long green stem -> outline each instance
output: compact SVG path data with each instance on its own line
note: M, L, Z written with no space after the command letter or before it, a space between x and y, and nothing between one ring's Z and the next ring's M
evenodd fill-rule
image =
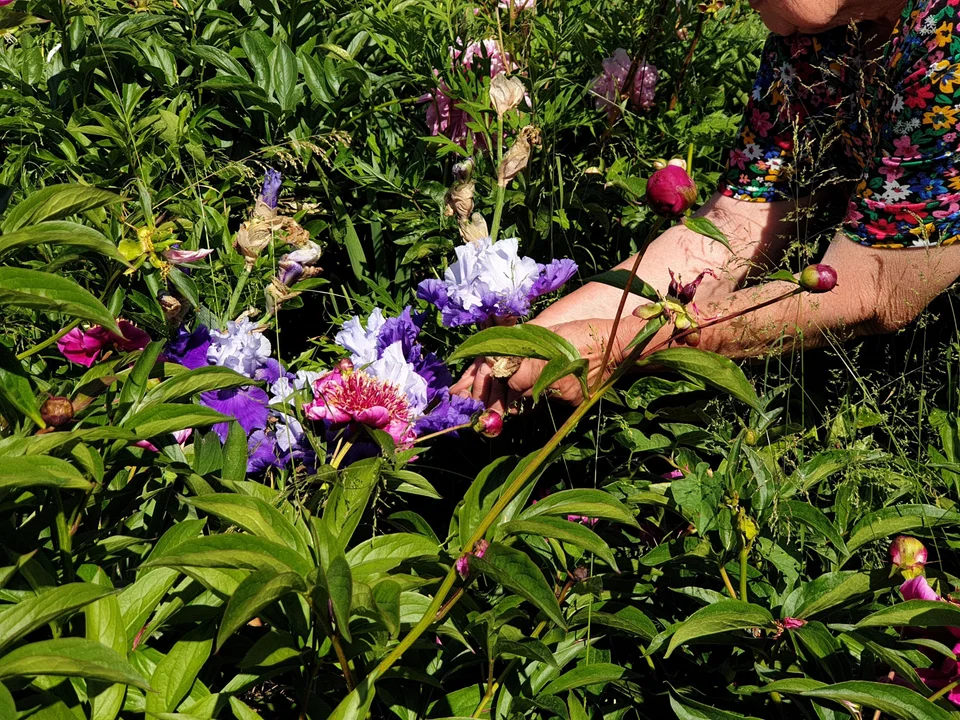
M232 294L226 313L226 321L234 320L234 313L252 269L250 265L245 265L244 269L238 279L237 284Z
M490 232L491 241L496 242L499 230L505 196L505 188L499 183L499 172L502 165L503 157L503 120L502 116L498 116L497 126L498 132L496 140L497 152L497 170L498 180L496 188L496 197L493 220Z
M941 689L929 697L928 699L930 702L934 702L947 694L954 689L959 685L960 685L960 681L954 681Z
M737 594L733 586L729 576L722 564L719 567L720 574L728 593L732 599L736 600L738 599Z
M748 588L747 584L748 574L748 558L750 547L749 543L745 543L741 550L740 557L740 600L747 602L748 600Z

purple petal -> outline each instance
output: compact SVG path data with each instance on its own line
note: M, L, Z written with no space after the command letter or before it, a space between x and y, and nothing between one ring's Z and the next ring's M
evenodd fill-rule
M201 396L201 401L204 405L234 418L248 435L254 430L265 428L268 416L268 395L263 389L255 386L246 386L239 388L235 388L205 392ZM218 423L214 428L221 440L225 442L228 429L228 423Z
M577 265L573 260L565 258L554 260L550 263L541 267L540 277L536 280L531 291L532 297L537 297L557 290L571 278L577 272Z
M401 342L402 349L405 357L410 357L420 331L422 323L422 318L414 319L411 315L411 309L408 305L403 311L399 317L390 318L385 321L377 337L377 346L378 354L382 354L385 349L396 342Z
M459 396L451 396L447 390L442 395L439 404L428 413L417 420L414 429L417 435L423 435L444 430L471 422L473 416L482 411L484 407L482 402L469 398L463 398Z
M194 369L208 365L207 353L210 343L210 336L209 329L205 326L199 324L191 334L181 327L176 338L168 343L164 351L166 358L180 364L189 369Z
M271 384L275 383L280 377L286 375L289 379L293 379L294 375L290 373L285 373L279 362L273 358L268 358L262 367L258 368L254 373L253 379Z
M419 348L414 354L413 364L415 372L427 382L427 403L432 403L438 394L447 390L453 380L445 364L433 352L422 356Z
M445 309L449 302L449 299L446 285L442 280L436 279L427 279L418 284L417 297L435 306L442 311Z
M278 203L278 194L282 181L282 177L281 173L269 167L265 174L259 200L274 210Z
M262 472L271 467L282 467L281 463L277 456L275 438L261 430L256 430L248 437L248 453L247 472L252 474Z

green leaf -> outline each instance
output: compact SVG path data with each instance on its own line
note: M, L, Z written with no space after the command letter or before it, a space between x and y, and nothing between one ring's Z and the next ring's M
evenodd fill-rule
M146 387L158 358L164 347L164 343L159 341L152 341L140 353L132 369L124 380L119 400L120 405L130 412L136 408L146 391Z
M580 359L579 352L567 340L545 328L530 324L522 324L511 327L492 327L470 336L447 360L452 361L483 356L508 356L537 358L549 361L557 356L572 362Z
M124 429L132 429L140 439L148 439L162 434L169 433L188 428L204 427L223 422L230 422L232 418L204 406L188 404L158 404L141 410L122 422Z
M512 592L526 599L542 611L558 626L565 629L566 627L556 596L547 583L541 571L525 553L498 543L491 543L482 559L472 554L468 556L471 570L483 574Z
M30 456L12 457L0 457L0 492L33 487L50 487L62 489L89 490L93 487L76 468L64 460L47 456Z
M353 579L350 566L345 557L339 542L327 525L326 521L311 518L311 527L314 532L314 543L320 559L320 565L316 570L317 584L323 588L330 600L339 631L347 641L351 641L349 623L352 604L353 586Z
M569 361L564 356L554 356L541 371L532 389L532 395L536 399L549 387L566 376L573 375L584 385L584 396L587 395L585 384L588 378L589 360L583 359Z
M773 692L795 694L800 694L807 691L826 687L826 683L808 678L795 677L773 682L759 688L760 692L768 693Z
M111 192L88 186L76 184L59 184L49 186L34 192L8 212L0 226L0 231L6 234L19 229L29 224L34 224L49 220L57 220L93 209L118 202L123 198Z
M0 267L0 306L11 305L43 311L54 312L98 324L119 335L122 333L113 316L99 300L72 280L49 273L40 271L9 267Z
M210 63L229 76L236 76L250 83L249 75L243 66L231 55L223 50L212 45L200 44L196 44L186 48L189 52L205 61Z
M296 106L296 84L298 73L298 69L295 55L284 42L278 41L274 50L270 57L271 80L276 99L285 113L289 113Z
M611 270L588 278L586 282L597 282L612 286L622 290L627 286L627 282L630 275L629 271L625 270ZM638 295L654 302L658 301L660 297L655 288L639 278L634 277L631 284L631 293Z
M216 651L218 652L225 641L234 633L262 610L278 599L291 592L302 593L306 591L306 586L302 577L295 573L278 573L268 569L252 573L239 584L227 603L216 639Z
M611 663L599 662L579 666L561 675L546 685L540 692L546 695L558 694L572 689L591 685L611 683L620 680L625 672L624 668Z
M346 560L350 567L354 579L361 582L368 582L376 576L386 573L402 563L414 558L427 557L436 557L439 550L437 543L431 539L418 534L398 532L370 538L351 549L346 555Z
M124 623L117 595L109 595L84 607L85 623L85 634L88 641L101 643L125 658L127 653L127 641ZM107 685L97 682L88 682L88 694L91 707L91 720L114 720L122 707L126 691L123 684L111 684ZM102 570L98 569L93 581L100 585L109 586L109 582Z
M0 680L14 677L57 676L76 677L134 686L149 691L150 686L134 667L115 651L98 642L94 642L81 638L60 638L25 645L6 654L0 661Z
M3 683L0 683L0 717L7 717L12 718L17 717L17 711L13 697Z
M308 544L306 540L289 520L278 510L260 498L242 495L213 493L194 498L183 498L184 502L202 511L219 517L235 525L252 534L272 542L286 546L296 551L307 560L310 556Z
M783 612L785 616L789 616L808 619L817 614L841 605L852 599L891 585L886 572L879 572L871 574L854 572L837 572L824 575L803 584L791 593L784 602Z
M550 649L543 643L538 640L530 639L521 642L510 641L498 636L496 643L496 655L508 654L544 663L558 669L559 665Z
M223 448L223 458L222 479L229 482L240 482L245 480L248 458L248 444L245 430L236 422L229 422L227 438Z
M47 221L9 233L0 236L0 257L21 248L44 244L54 244L91 250L115 260L126 266L131 265L114 244L99 231L77 223L66 221Z
M206 536L187 540L179 544L170 553L148 560L141 568L158 567L194 567L257 570L269 568L281 573L292 571L305 576L313 569L313 565L293 550L285 546L250 535L234 533Z
M831 521L817 508L806 502L794 500L787 500L780 503L780 512L784 519L793 519L801 523L828 540L841 555L847 555L847 547L839 532Z
M236 697L230 695L229 700L230 707L234 714L235 720L263 720L262 716Z
M847 702L878 710L892 717L902 720L951 720L954 715L930 702L924 697L909 689L892 684L866 681L849 681L803 692L801 696L832 700L840 703Z
M148 714L152 713L173 712L190 691L201 669L209 658L213 643L210 627L203 627L188 634L178 641L156 666L150 681L155 691L146 695L146 710Z
M662 367L679 373L687 377L703 381L741 400L754 409L761 410L761 405L755 391L740 368L733 361L717 354L693 348L683 348L679 347L661 350L653 353L637 364L641 366Z
M531 519L511 521L500 526L500 531L505 534L524 534L536 537L548 537L563 541L594 553L616 571L618 570L612 551L605 541L591 529L580 523L553 517L536 517Z
M68 431L58 431L29 437L24 439L23 451L25 455L43 455L72 444L79 443L87 443L102 440L122 440L133 444L138 438L132 433L117 427L107 426Z
M644 613L634 606L626 606L614 613L600 611L589 608L583 608L577 611L570 621L570 626L591 625L597 625L608 627L635 635L649 642L657 635L657 628L653 623Z
M579 701L574 692L569 692L567 700L567 708L569 716L569 720L590 720L590 717L583 704Z
M848 551L852 553L862 546L875 540L922 528L926 529L948 525L960 525L960 513L925 504L905 504L880 509L863 517L852 529L847 545Z
M225 367L213 366L205 366L177 375L162 382L150 390L144 397L142 407L146 407L157 404L166 403L207 391L237 387L251 384L251 379Z
M380 478L384 462L379 458L368 458L352 464L341 473L324 506L323 519L330 531L336 535L339 546L343 549L349 542Z
M674 632L664 657L669 657L677 647L691 641L731 631L773 627L773 618L769 611L757 605L737 600L724 600L700 609L680 624Z
M760 720L752 716L745 716L741 714L717 709L689 699L676 696L671 693L670 698L671 707L677 720Z
M0 344L0 398L29 419L42 428L45 424L39 412L39 404L31 386L30 377L17 357L4 346Z
M699 234L707 237L723 246L732 253L733 251L726 235L716 227L716 225L706 217L684 217L681 222L689 229Z
M31 632L53 621L67 616L102 597L115 593L112 589L88 583L79 582L65 584L36 596L24 599L3 612L0 624L0 650L25 637Z
M960 627L960 609L952 604L938 601L910 600L880 610L864 618L856 624L858 628L872 627Z
M614 521L635 527L639 526L631 510L610 493L597 489L577 489L557 492L550 495L527 508L521 513L518 519L527 520L543 515L577 515Z

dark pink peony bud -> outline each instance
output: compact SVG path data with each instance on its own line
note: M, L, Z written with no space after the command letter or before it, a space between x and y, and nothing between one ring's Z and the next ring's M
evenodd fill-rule
M474 544L473 552L465 554L458 559L455 564L456 570L463 579L469 578L469 559L470 555L480 558L484 556L490 544L485 539L481 539Z
M72 403L68 398L60 396L54 396L46 400L40 408L40 415L46 425L56 428L66 424L72 420L74 413L74 409Z
M337 368L341 374L346 375L352 373L354 369L354 364L350 358L343 358L337 363Z
M836 270L831 266L823 264L814 264L805 268L800 275L799 279L799 283L802 288L813 293L820 293L832 291L837 284L838 276Z
M489 438L497 437L502 432L503 426L503 418L501 414L492 410L486 410L474 421L473 430Z
M784 629L788 630L792 630L797 629L806 625L807 621L803 619L799 618L786 617L783 621L783 625Z
M695 203L697 196L697 186L684 169L676 165L669 165L655 171L648 180L646 190L646 199L648 204L656 213L668 217L679 217Z
M905 536L898 536L891 544L889 552L891 561L896 568L900 570L905 580L910 580L923 574L925 565L928 559L928 552L924 545L916 538Z

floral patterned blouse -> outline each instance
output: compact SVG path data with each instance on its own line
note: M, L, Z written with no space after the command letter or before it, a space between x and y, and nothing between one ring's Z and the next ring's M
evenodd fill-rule
M844 232L859 243L878 248L920 247L952 244L960 237L960 143L957 126L960 111L960 0L910 0L880 59L870 62L864 49L868 41L856 27L834 29L818 35L771 36L764 49L761 66L735 147L730 153L720 191L737 199L760 202L791 199L835 186L839 192L848 181L856 183L843 225Z

